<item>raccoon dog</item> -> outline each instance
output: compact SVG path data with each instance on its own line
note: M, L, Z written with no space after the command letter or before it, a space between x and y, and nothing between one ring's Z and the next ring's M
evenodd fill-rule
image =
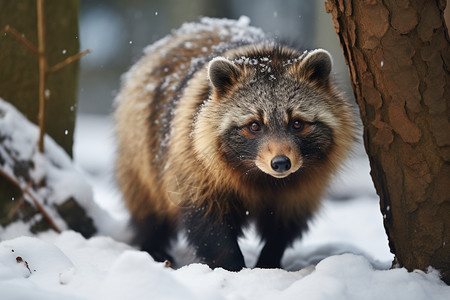
M248 26L248 18L242 18L237 21L204 18L198 23L189 23L146 49L145 54L124 77L115 112L118 139L117 178L136 229L136 241L158 261L169 259L168 248L179 230L184 230L199 259L211 267L222 267L229 270L239 270L246 266L237 241L248 221L254 222L264 244L256 267L279 267L284 251L307 227L307 222L319 206L321 197L332 174L340 164L351 144L354 126L351 108L334 86L330 77L332 61L328 52L322 49L302 52L269 40L261 30Z

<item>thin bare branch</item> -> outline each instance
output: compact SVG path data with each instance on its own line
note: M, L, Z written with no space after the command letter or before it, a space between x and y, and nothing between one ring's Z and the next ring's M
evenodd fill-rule
M45 123L45 101L47 69L48 68L46 55L45 38L44 8L44 0L37 0L37 16L38 38L38 49L39 71L39 112L38 121L40 130L38 146L40 152L43 153L44 151L44 145Z
M35 54L38 55L38 50L35 45L21 34L15 29L10 26L11 25L6 25L3 31L3 32L8 33L10 34L20 42L31 51Z
M74 55L67 58L63 61L49 68L48 72L52 73L57 71L78 60L88 53L92 53L90 49L86 49L86 50Z
M58 233L61 233L61 231L50 216L36 198L32 196L32 195L30 192L24 191L31 199L36 207L50 224L53 229Z
M11 220L15 213L18 211L25 201L24 193L23 191L20 197L17 201L13 208L8 212L8 219ZM24 190L24 191L29 189L28 188L32 185L32 181L30 180Z
M56 232L61 233L61 231L50 216L46 211L44 208L35 197L28 189L27 185L27 188L23 189L18 181L7 173L1 168L0 169L0 175L1 175L20 190L22 191L22 194L25 194L30 197L30 198L37 209L44 217L49 223L50 225ZM30 182L28 185L30 186Z

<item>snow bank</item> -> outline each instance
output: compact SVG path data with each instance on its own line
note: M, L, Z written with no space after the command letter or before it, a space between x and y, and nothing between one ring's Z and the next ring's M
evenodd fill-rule
M44 139L45 153L39 153L38 146L39 128L24 117L14 106L0 98L0 167L5 173L19 184L22 190L27 189L49 215L59 229L65 230L74 224L68 221L67 216L63 215L61 207L72 199L83 209L78 221L87 216L87 221L83 225L91 235L96 229L108 232L107 228L115 228L115 222L108 213L99 207L93 199L92 189L65 151L47 134ZM5 227L0 226L0 236L9 236L12 231L16 236L20 234L31 235L30 228L42 220L42 214L37 213L30 219L23 217ZM28 195L24 194L24 200L34 207L32 200ZM15 198L8 200L17 202ZM40 182L46 182L41 187ZM95 228L91 227L93 221Z
M367 259L360 255L347 254L328 257L317 264L294 272L277 269L245 269L240 272L231 272L221 269L210 270L207 265L193 264L174 271L160 263L156 263L147 253L135 250L108 237L95 237L87 240L77 233L68 231L56 237L52 244L33 237L21 237L0 243L0 292L3 299L173 299L294 299L302 298L311 299L409 299L447 299L450 295L450 288L440 281L437 272L432 271L427 274L420 272L408 273L405 269L383 270L374 269ZM18 256L23 261L18 263Z
M27 120L14 106L0 98L0 135L1 139L0 154L3 170L26 186L26 178L15 175L14 168L18 162L31 165L30 172L31 178L35 184L46 177L48 189L39 191L43 196L48 197L52 203L61 204L60 202L72 197L85 202L82 204L88 205L92 197L91 189L87 182L82 178L74 167L71 160L61 147L54 142L47 134L44 139L45 154L40 153L37 148L39 133L39 128Z

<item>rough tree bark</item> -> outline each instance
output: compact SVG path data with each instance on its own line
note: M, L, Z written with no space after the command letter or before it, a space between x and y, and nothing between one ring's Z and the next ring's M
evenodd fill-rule
M448 284L450 280L450 127L449 119L450 72L450 55L449 38L443 15L446 1L414 0L372 0L360 1L342 0L336 1L328 0L325 5L327 12L331 13L335 29L339 37L349 69L353 89L359 106L364 128L364 141L371 165L371 175L381 202L381 208L391 251L395 254L397 264L410 270L417 269L425 270L431 266L441 271L442 279Z

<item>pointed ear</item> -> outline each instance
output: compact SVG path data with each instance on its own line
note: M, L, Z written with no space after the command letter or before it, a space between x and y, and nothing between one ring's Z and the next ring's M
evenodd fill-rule
M235 83L241 74L241 71L234 63L223 57L216 57L209 62L208 69L208 78L212 84L215 89L221 94L227 92Z
M303 79L321 84L324 84L328 82L331 73L332 65L332 59L330 54L325 50L321 49L317 49L310 52L301 60L297 70L299 76Z

